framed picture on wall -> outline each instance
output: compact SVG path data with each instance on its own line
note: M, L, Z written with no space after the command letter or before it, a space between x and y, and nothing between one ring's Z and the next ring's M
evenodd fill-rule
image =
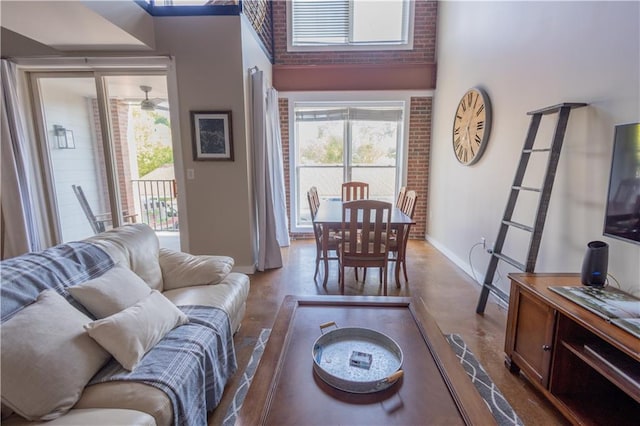
M193 139L193 151L194 161L234 161L231 114L231 111L192 111L191 116Z

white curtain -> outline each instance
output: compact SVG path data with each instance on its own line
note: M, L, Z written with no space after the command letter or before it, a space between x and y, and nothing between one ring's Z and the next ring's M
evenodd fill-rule
M34 219L34 209L28 178L27 164L24 159L29 158L28 145L25 135L24 121L20 114L16 82L15 64L3 59L1 65L2 110L1 119L1 182L0 189L1 245L0 250L2 259L13 257L24 253L43 249L37 228Z
M282 259L280 247L289 245L288 227L286 210L284 176L282 158L282 145L280 133L280 124L278 107L277 92L272 88L265 90L263 72L258 70L251 75L252 93L252 125L254 186L257 212L258 242L258 270L262 271L268 269L282 267Z

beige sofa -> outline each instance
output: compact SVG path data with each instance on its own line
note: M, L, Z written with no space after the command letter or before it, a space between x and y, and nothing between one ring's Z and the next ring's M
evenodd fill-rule
M153 230L144 224L133 224L97 235L83 241L99 247L106 252L116 265L123 265L130 269L152 289L157 290L177 306L188 305L210 306L221 309L228 315L232 333L237 331L244 315L249 288L249 277L243 274L231 272L234 262L229 256L197 256L159 248L159 242ZM47 424L52 425L174 425L174 414L171 401L165 393L157 388L143 383L114 381L86 386L77 401L68 412L50 421L29 421L14 413L5 418L7 407L5 396L5 381L3 377L3 425ZM3 281L8 276L5 272L2 267ZM7 369L3 355L3 370ZM3 315L3 329L6 320Z

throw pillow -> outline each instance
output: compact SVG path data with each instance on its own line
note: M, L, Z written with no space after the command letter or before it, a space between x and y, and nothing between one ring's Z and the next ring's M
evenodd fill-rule
M69 287L68 290L72 297L81 304L98 319L107 317L123 310L133 305L151 293L151 288L139 277L127 267L121 265L117 265L97 278L75 286Z
M204 255L194 255L162 248L159 252L159 260L163 276L164 287L164 291L180 288L201 285L218 284L231 272L234 265L234 259L226 256Z
M1 331L2 350L1 355L2 373L1 378L2 402L17 413L29 420L51 420L63 415L77 402L85 386L91 378L110 358L109 354L85 333L83 326L92 320L74 307L54 290L48 290L41 293L33 304L27 306L2 324Z
M88 334L112 355L126 370L133 370L145 354L152 348L170 331L176 327L187 323L189 318L164 296L154 289L149 295L136 304L120 312L106 318L94 321L84 326Z

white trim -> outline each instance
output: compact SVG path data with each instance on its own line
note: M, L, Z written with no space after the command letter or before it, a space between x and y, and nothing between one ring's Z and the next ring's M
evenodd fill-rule
M425 240L429 243L458 267L469 276L476 285L480 288L482 288L482 282L478 282L474 277L484 277L484 273L471 269L471 266L460 258L454 253L441 243L427 234ZM492 301L502 308L508 309L508 304L501 299L497 297L492 293L490 293L490 300Z
M311 91L307 92L301 91L283 91L278 93L280 98L287 98L296 101L300 101L339 102L348 102L356 98L360 101L393 101L402 100L409 101L413 97L434 97L435 90L380 90L378 91Z
M113 68L141 68L149 70L156 69L168 69L172 61L172 57L164 56L159 57L155 56L142 57L46 57L24 58L11 58L11 61L15 63L20 67L28 70L45 69L65 70L69 69L88 70L86 69L98 70L102 68L110 69Z
M406 0L409 6L407 10L408 16L405 21L408 25L407 32L407 43L398 42L361 44L339 44L310 46L312 45L296 46L293 45L292 14L292 1L286 1L286 2L286 14L287 52L316 52L339 51L394 51L413 50L415 13L415 0Z

